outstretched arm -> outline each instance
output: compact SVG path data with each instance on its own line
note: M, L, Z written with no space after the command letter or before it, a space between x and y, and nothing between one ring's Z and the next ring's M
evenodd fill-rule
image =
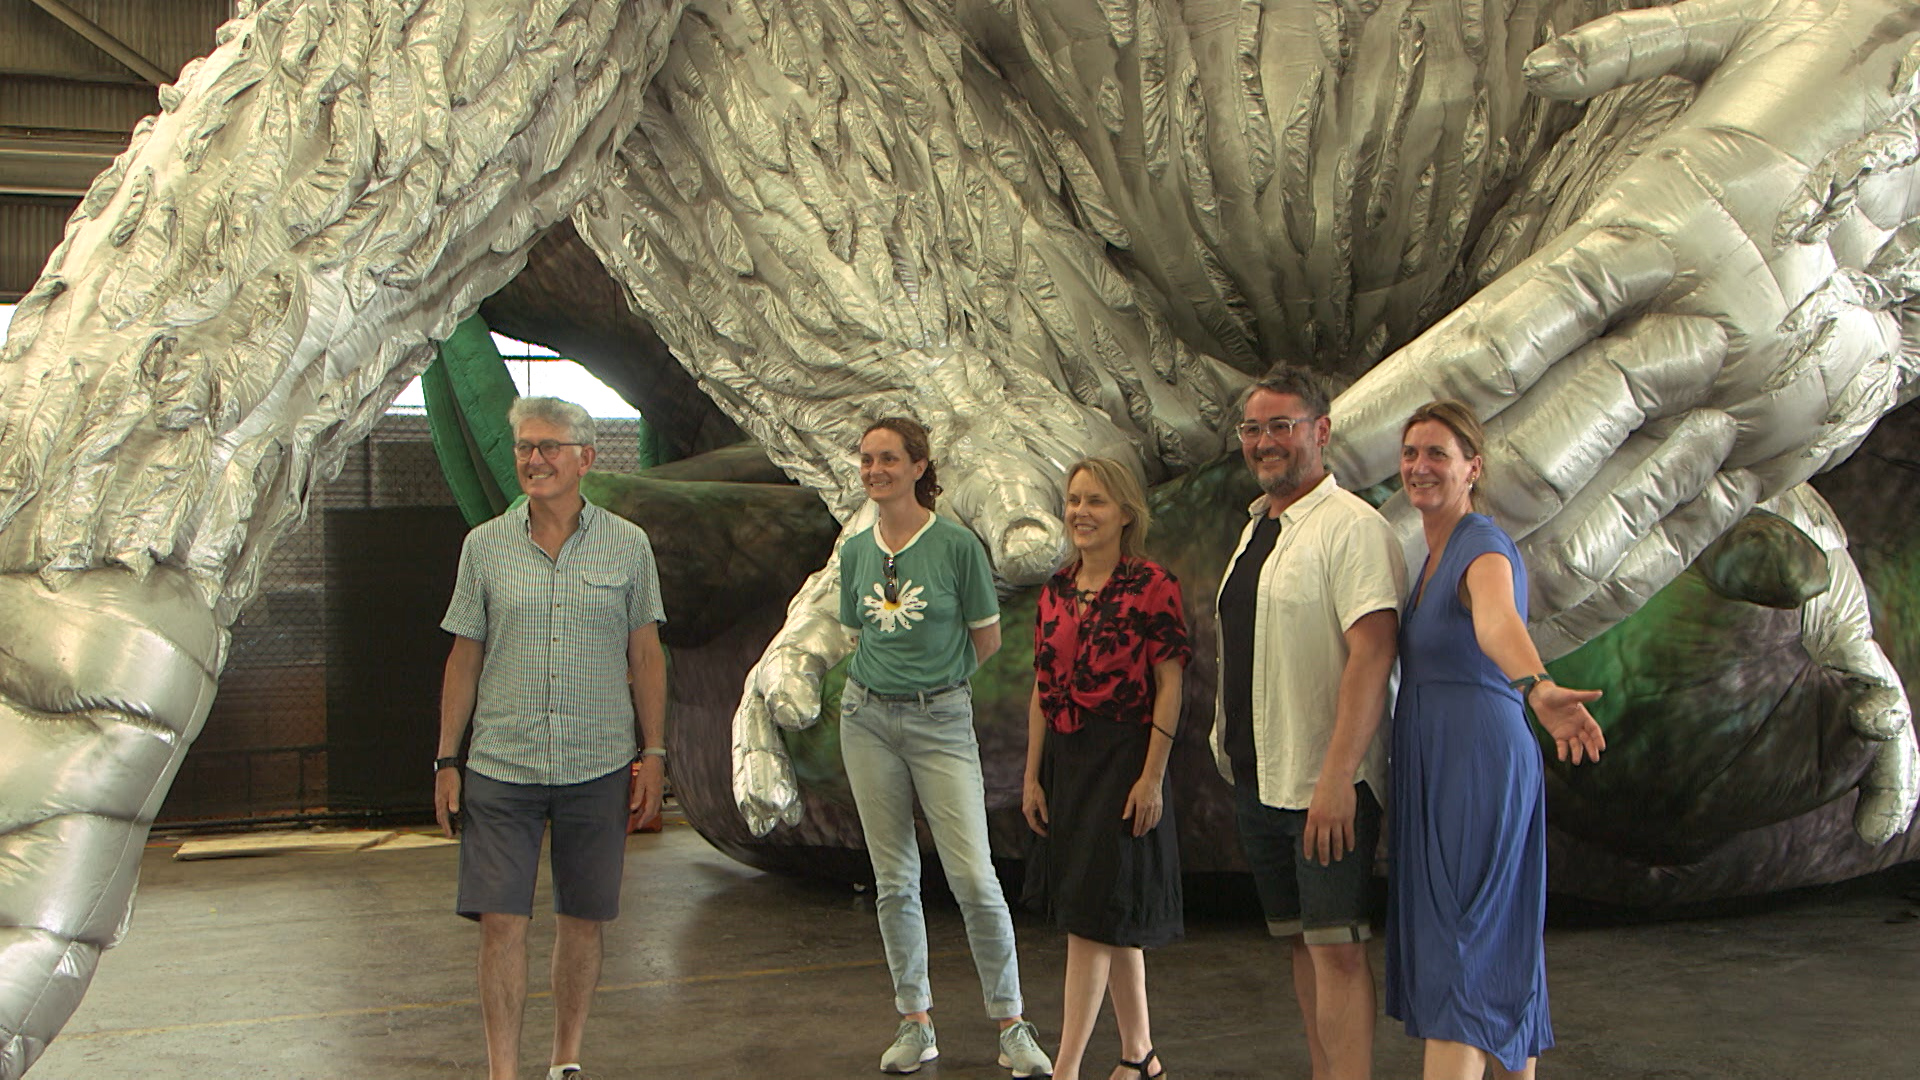
M1530 217L1526 202L1489 232L1545 236L1533 254L1509 268L1498 244L1486 272L1499 274L1474 298L1364 377L1336 402L1334 466L1352 484L1390 476L1398 428L1414 407L1435 396L1461 396L1490 421L1490 499L1536 568L1533 633L1548 657L1564 654L1626 616L1752 506L1845 456L1880 415L1914 391L1916 362L1901 333L1912 312L1910 223L1919 197L1911 126L1920 103L1920 29L1910 5L1889 0L1691 0L1668 9L1621 13L1580 29L1537 52L1528 71L1539 91L1574 98L1669 74L1692 80L1618 90L1595 102L1576 137L1533 178L1555 209Z
M1482 651L1511 682L1543 674L1546 670L1519 614L1513 589L1513 567L1505 555L1492 552L1475 557L1462 579L1462 588L1471 613L1476 641ZM1569 690L1548 679L1527 685L1522 699L1555 742L1557 759L1575 764L1597 759L1605 747L1604 734L1584 706L1602 695L1600 690Z

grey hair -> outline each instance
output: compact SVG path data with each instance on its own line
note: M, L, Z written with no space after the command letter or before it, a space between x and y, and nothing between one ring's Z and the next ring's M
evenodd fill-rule
M565 428L568 433L568 440L588 446L596 445L596 433L594 421L586 409L574 403L553 397L534 396L518 398L508 410L509 426L517 432L522 422L536 420Z
M1295 396L1299 399L1312 417L1328 416L1332 396L1328 382L1316 372L1298 365L1284 365L1274 369L1244 390L1237 403L1237 411L1243 415L1247 404L1254 394L1262 392Z

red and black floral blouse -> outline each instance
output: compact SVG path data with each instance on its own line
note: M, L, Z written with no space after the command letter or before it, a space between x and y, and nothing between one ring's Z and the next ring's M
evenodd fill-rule
M1063 734L1077 731L1089 719L1150 724L1153 704L1152 666L1172 658L1184 665L1191 656L1178 581L1162 567L1144 560L1122 560L1084 613L1076 605L1077 562L1056 573L1041 591L1035 630L1035 667L1042 711L1052 729Z

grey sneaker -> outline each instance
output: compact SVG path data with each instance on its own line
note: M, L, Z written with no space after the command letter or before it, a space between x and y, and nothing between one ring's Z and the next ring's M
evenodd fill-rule
M1032 1023L1022 1020L1002 1030L999 1037L998 1064L1010 1069L1012 1077L1021 1080L1032 1077L1052 1077L1053 1063L1038 1045L1036 1028Z
M939 1057L932 1024L903 1019L898 1029L894 1041L882 1055L880 1067L884 1073L905 1074L917 1071L925 1063Z

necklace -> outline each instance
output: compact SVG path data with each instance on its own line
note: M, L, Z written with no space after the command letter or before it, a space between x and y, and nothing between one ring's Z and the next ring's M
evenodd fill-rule
M1091 590L1075 589L1072 607L1074 620L1083 625L1087 624L1094 616L1097 609L1096 603L1098 595L1098 590Z
M1117 567L1108 569L1098 582L1091 587L1084 587L1080 575L1084 570L1084 566L1076 574L1072 582L1078 607L1090 612L1101 593L1109 582Z
M1093 607L1104 588L1104 583L1094 588L1081 588L1076 580L1075 585L1075 595L1079 606L1089 610Z

